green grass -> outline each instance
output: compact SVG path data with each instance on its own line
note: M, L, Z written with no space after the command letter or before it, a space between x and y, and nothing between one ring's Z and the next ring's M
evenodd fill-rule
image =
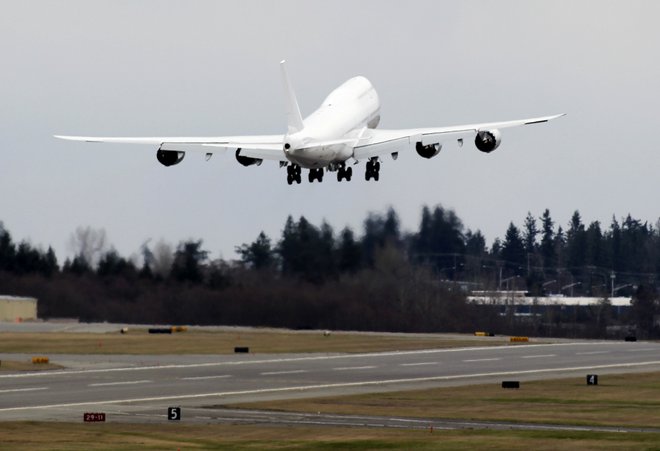
M10 422L0 424L0 448L18 451L71 450L212 450L410 450L469 450L480 449L503 450L580 450L584 449L605 450L640 450L660 449L660 437L656 434L630 433L550 432L473 430L444 431L416 430L394 430L357 428L221 425L210 424L206 425L164 424L153 425L108 423L104 424Z
M499 380L487 385L480 385L387 393L377 393L351 396L285 400L231 405L233 407L302 412L374 415L445 419L544 423L574 425L591 425L659 428L660 424L660 372L635 374L601 375L598 386L586 386L586 378L578 378L523 382L519 390L502 389Z
M30 361L1 360L0 363L0 372L28 371L40 371L58 369L64 368L60 365L51 363L45 364L34 364Z
M508 345L508 337L487 337L432 335L414 336L406 336L402 334L366 334L342 332L335 332L325 337L322 332L269 331L242 331L238 332L220 331L215 332L199 331L192 331L170 334L148 334L146 330L131 330L128 334L112 333L97 334L93 333L0 333L0 352L9 353L37 353L46 355L54 353L71 354L148 354L152 355L165 354L226 354L233 353L236 346L248 346L251 353L313 353L318 352L341 353L352 353L475 346Z

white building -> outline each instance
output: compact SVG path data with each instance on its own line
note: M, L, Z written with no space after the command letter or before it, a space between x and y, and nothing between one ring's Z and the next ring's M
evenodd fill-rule
M18 297L14 296L0 295L0 321L15 321L32 320L37 319L37 299L28 297Z

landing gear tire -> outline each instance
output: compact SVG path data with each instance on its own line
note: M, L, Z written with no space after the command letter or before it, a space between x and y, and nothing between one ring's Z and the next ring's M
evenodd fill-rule
M314 169L310 169L308 176L308 181L312 184L314 180L318 180L320 184L323 180L323 175L324 173L322 168L318 168Z
M380 162L374 159L368 161L366 165L365 180L368 181L372 178L376 181L380 180L379 179Z
M337 169L337 179L340 183L343 180L350 181L352 176L352 168L347 168L343 165Z
M286 167L287 169L287 183L290 185L294 183L300 184L301 182L301 170L300 166L294 164Z

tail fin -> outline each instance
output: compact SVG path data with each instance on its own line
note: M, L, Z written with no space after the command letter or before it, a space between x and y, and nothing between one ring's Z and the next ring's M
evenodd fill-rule
M286 97L287 117L288 133L294 133L302 130L304 126L298 103L285 67L286 61L282 60L280 63L283 85Z

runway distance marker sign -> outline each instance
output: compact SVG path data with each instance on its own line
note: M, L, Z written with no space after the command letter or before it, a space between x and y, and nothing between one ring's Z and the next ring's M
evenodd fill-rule
M168 410L168 420L177 421L181 420L181 408L179 407L169 407Z
M84 422L105 422L106 420L106 414L104 413L84 413Z

